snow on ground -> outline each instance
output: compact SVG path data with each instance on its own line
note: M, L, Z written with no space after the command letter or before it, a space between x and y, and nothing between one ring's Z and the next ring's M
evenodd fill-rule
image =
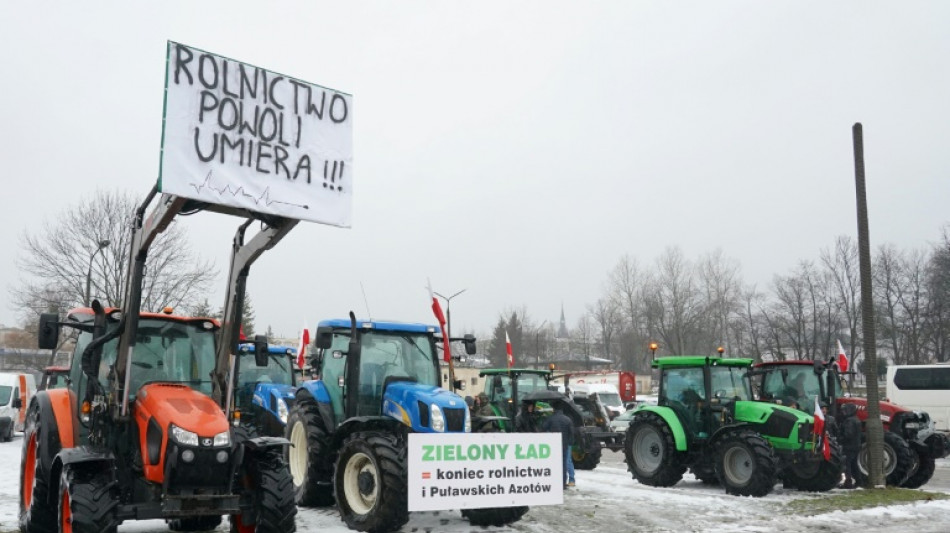
M595 471L577 471L577 487L565 492L564 505L533 507L523 520L506 528L474 528L456 511L413 513L409 522L401 531L405 533L459 533L492 532L552 533L571 532L625 533L632 531L655 532L714 532L761 533L777 531L796 533L819 531L830 533L879 532L950 532L950 500L936 501L844 512L838 511L813 517L789 516L783 506L794 500L824 497L785 490L778 486L772 494L763 498L739 498L725 495L721 488L702 485L688 475L675 487L662 489L639 485L629 475L620 455L606 452L602 463ZM14 532L17 528L20 453L23 440L18 435L11 443L0 443L0 533ZM316 509L301 508L296 520L298 532L349 533L334 508ZM162 533L168 531L163 521L124 522L119 532ZM950 472L950 460L937 461L942 474ZM927 489L950 492L950 485L931 486ZM226 521L217 531L227 531Z

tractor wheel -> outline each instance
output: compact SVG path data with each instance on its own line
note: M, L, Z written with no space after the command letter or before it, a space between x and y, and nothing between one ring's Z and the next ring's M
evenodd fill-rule
M786 485L800 491L825 492L837 487L840 482L844 466L844 460L842 450L836 442L831 440L831 459L827 461L819 454L816 459L808 462L791 465L783 470L781 476L784 480Z
M674 485L681 480L686 468L680 461L671 429L661 417L653 413L645 413L636 416L630 425L625 436L624 447L626 462L634 478L644 485L666 487Z
M467 519L472 526L505 526L519 521L528 511L530 507L524 506L517 507L492 508L472 509L464 509L461 511L462 517Z
M743 496L764 496L771 492L777 480L777 461L769 444L762 436L755 432L747 430L736 430L723 435L717 442L716 467L717 476L728 494Z
M297 512L291 475L279 449L270 448L245 456L242 480L244 489L252 492L254 509L253 515L257 518L246 524L240 514L229 516L231 533L291 533L296 530L294 518Z
M222 523L222 516L198 516L168 520L169 529L172 531L186 532L203 531L209 531L213 530Z
M602 454L602 450L599 445L588 450L584 450L581 445L574 445L571 450L572 458L575 469L582 470L594 470L600 461Z
M883 447L884 465L883 464L886 484L892 486L901 486L911 473L916 460L915 453L904 439L893 432L885 431ZM858 467L854 475L856 485L865 486L869 475L868 464L868 451L867 442L864 442L858 456Z
M59 489L59 533L115 533L119 524L115 514L118 504L117 484L110 471L92 468L75 468L67 464L63 469Z
M912 489L918 488L929 482L935 471L935 460L933 456L928 453L915 452L916 459L910 475L901 485L901 487Z
M379 432L362 432L351 435L343 444L336 465L334 476L335 498L343 520L350 529L379 533L395 531L408 521L406 445L404 435Z
M20 531L24 533L52 533L57 531L55 504L51 500L49 473L42 467L40 450L49 444L46 434L42 429L42 424L38 402L33 402L30 407L26 417L23 438L20 479L19 515ZM56 450L51 450L51 455L55 454Z
M298 505L323 507L334 505L332 480L333 472L333 460L326 447L327 438L325 428L315 400L307 397L298 399L289 414L286 429L286 438L292 442L287 451L287 458L293 479L296 500Z

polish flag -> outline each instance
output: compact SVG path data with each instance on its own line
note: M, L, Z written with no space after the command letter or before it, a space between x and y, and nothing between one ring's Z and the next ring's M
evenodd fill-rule
M821 447L824 458L828 462L831 458L831 451L827 436L825 433L825 418L819 403L818 396L815 396L815 402L814 425L814 433L818 438L818 442Z
M306 356L307 348L310 342L310 338L309 329L304 327L301 334L300 345L298 349L297 360L297 364L300 369L304 369L305 360Z
M513 367L514 363L514 359L513 355L511 342L509 337L507 331L505 332L506 340L506 345L507 363L509 368Z
M431 282L427 278L427 287L431 301L432 299L432 310L440 326L443 339L444 351L444 362L450 362L451 358L450 345L450 341L446 332L446 320L441 308L440 303L433 293L431 286Z
M838 351L837 358L837 362L840 372L843 373L848 371L849 363L848 357L846 355L843 347L839 339L837 342Z

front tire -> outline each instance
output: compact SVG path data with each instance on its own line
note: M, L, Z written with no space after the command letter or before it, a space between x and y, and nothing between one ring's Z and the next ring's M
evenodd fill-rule
M60 485L58 519L61 533L115 533L120 522L115 515L118 504L117 484L112 475L111 470L104 470L89 468L76 468L66 465L63 470Z
M602 450L599 446L590 450L586 450L580 445L573 445L571 451L572 459L575 469L580 470L591 470L595 469L601 460Z
M841 480L844 464L844 460L841 449L836 442L831 441L831 459L827 461L819 454L818 460L802 464L791 465L783 470L782 475L788 485L800 491L825 492L837 487Z
M770 493L777 481L777 462L769 443L760 435L750 430L736 430L724 435L717 444L716 474L728 494L743 496L761 497Z
M253 493L254 511L251 515L257 519L245 520L241 514L230 516L230 524L232 533L293 533L296 529L294 517L297 513L292 478L283 457L281 450L272 448L245 455L243 478L245 490Z
M323 422L316 401L309 397L300 397L290 411L286 431L286 438L292 442L287 452L287 458L293 480L296 501L298 505L323 507L334 504L332 479L333 475L333 462L326 445L327 437Z
M916 462L916 467L908 478L903 483L900 487L914 489L918 488L926 484L933 477L935 470L935 460L933 456L928 453L923 453L916 451L917 458Z
M911 473L915 462L914 452L903 438L893 432L885 431L884 436L883 454L884 458L884 471L886 484L892 486L901 486ZM858 456L858 466L857 471L853 473L856 483L861 486L866 486L869 474L868 463L869 456L867 442L864 442Z
M464 509L461 511L462 517L467 519L472 526L505 526L519 521L528 511L530 507L524 506L517 507L492 508L472 509Z
M342 518L350 529L375 533L384 533L397 530L408 521L408 503L406 490L407 484L405 435L401 433L391 434L373 431L356 433L348 437L341 448L334 473L335 498Z
M624 442L624 449L627 465L634 478L644 485L664 487L673 486L681 480L686 468L681 462L670 427L658 414L648 412L636 416L628 428Z

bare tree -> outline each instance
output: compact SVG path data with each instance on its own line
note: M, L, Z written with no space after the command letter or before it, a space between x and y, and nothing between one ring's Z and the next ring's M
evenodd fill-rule
M675 247L667 249L663 255L657 259L657 271L647 296L648 320L661 341L674 354L701 353L709 353L711 348L701 334L703 327L705 308L701 293L696 287L697 283L694 268L685 258L681 250Z
M11 299L26 320L35 315L39 308L62 310L87 303L87 274L90 299L97 298L108 306L122 307L131 241L131 222L139 202L129 193L99 191L90 198L68 207L53 220L45 222L39 231L23 233L20 245L21 251L17 263L20 270L28 275L10 290ZM147 263L147 276L143 284L142 310L158 310L164 307L192 306L205 297L207 288L217 273L212 263L199 258L193 253L182 228L173 224L157 238L150 251Z
M848 352L855 363L861 356L862 352L859 326L861 321L860 283L858 250L856 241L846 236L839 236L836 240L832 251L826 250L820 251L820 258L830 277L831 289L836 294L836 303L844 321L848 338L842 343L849 347ZM851 379L853 381L853 373Z
M718 249L699 260L698 271L705 295L705 306L709 323L709 332L713 337L713 341L723 347L727 353L733 353L729 344L730 336L730 327L739 313L739 305L741 290L741 268L738 262L733 259L726 258L722 250Z
M936 361L941 362L950 361L950 226L946 226L943 230L942 236L943 240L935 246L927 270L927 282L928 298L927 321L928 343Z
M599 298L589 310L589 314L597 325L601 344L602 344L604 357L613 361L611 354L611 345L615 335L620 330L620 322L622 315L619 309L611 299L607 297ZM588 370L591 368L588 362Z

